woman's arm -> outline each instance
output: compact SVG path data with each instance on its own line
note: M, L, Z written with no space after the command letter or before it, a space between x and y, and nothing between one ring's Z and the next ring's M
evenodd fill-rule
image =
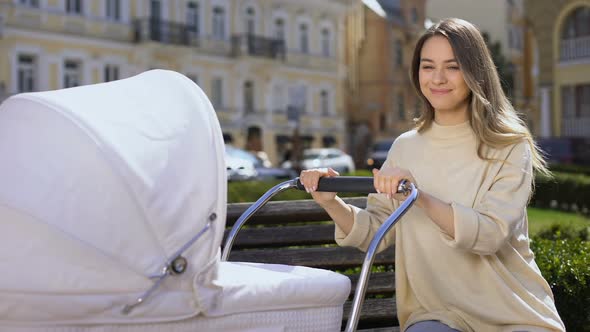
M532 172L530 149L526 142L522 142L511 148L494 178L490 187L475 207L465 206L455 202L448 203L426 192L420 191L418 199L416 203L443 232L443 238L451 246L460 248L480 254L493 254L507 241L516 227L523 221L527 202L531 192ZM393 190L402 179L406 179L417 185L412 175L407 169L395 168L385 168L379 171L374 170L375 188L380 192L385 193L402 202L406 197L400 194L393 194Z

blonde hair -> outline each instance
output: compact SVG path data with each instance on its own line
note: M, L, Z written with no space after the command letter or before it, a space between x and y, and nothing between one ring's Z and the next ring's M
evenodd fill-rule
M413 55L410 75L414 87L426 107L416 121L417 129L420 133L429 128L434 120L434 109L421 91L419 79L419 70L422 47L429 38L438 35L445 37L450 43L466 83L471 92L469 96L470 124L477 137L477 152L480 159L491 160L485 156L486 147L499 148L518 143L524 139L531 147L533 169L545 175L551 176L542 153L536 144L530 132L511 104L502 90L498 74L490 53L480 32L474 25L464 20L453 18L442 20L429 28L417 42Z

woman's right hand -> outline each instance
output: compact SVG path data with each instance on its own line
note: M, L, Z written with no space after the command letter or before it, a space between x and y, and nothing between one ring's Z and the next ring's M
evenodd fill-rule
M333 192L316 192L319 180L322 177L332 177L339 176L339 173L331 168L318 168L316 169L303 170L300 175L300 180L306 190L318 204L322 205L335 200L337 193Z

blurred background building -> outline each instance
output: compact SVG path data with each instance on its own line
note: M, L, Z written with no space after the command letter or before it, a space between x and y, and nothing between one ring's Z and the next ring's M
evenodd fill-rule
M535 135L546 140L561 140L571 145L572 153L590 159L590 152L583 147L590 145L590 0L188 0L0 0L0 100L15 93L64 88L125 78L153 68L171 69L185 74L203 89L215 107L226 141L240 148L265 152L275 165L286 159L295 141L304 147L337 147L352 155L358 167L364 166L372 144L384 139L391 140L410 128L422 107L410 84L409 67L414 44L426 27L444 17L458 17L473 22L484 32L507 93Z
M424 30L425 10L425 0L365 0L359 2L349 16L347 22L347 57L348 77L346 89L346 103L348 112L349 142L350 152L359 166L364 166L368 149L373 143L382 139L392 139L413 127L413 119L418 115L421 105L409 79L409 70L413 49L416 41Z
M153 68L171 69L183 73L196 82L208 95L216 110L226 139L238 146L257 151L266 151L272 161L279 162L291 141L295 125L299 130L304 147L315 146L332 146L345 147L345 121L343 89L346 70L344 61L345 35L345 20L350 0L317 1L313 0L195 0L189 1L121 0L4 0L0 2L0 50L0 92L5 97L14 93L64 88L119 79Z

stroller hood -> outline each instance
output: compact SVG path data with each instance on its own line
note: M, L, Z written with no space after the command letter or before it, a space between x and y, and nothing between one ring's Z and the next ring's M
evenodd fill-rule
M208 310L211 294L210 281L215 278L219 248L225 224L226 180L222 134L213 108L200 88L183 75L171 71L153 70L124 80L54 91L20 94L7 99L0 107L0 262L2 268L0 282L0 324L44 324L162 321L186 318ZM178 252L189 262L184 273L167 277L143 303L127 314L121 312L124 306L133 303L156 283L152 276L161 274L163 268Z

